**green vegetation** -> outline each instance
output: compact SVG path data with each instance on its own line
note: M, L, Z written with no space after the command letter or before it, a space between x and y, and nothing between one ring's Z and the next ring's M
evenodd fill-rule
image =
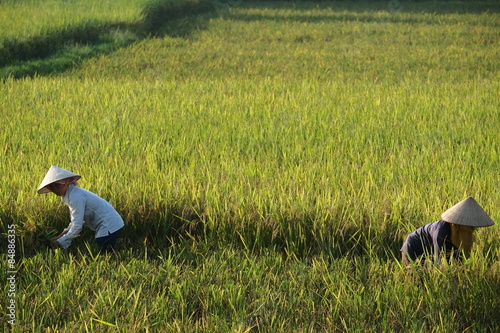
M439 267L414 267L410 272L399 264L399 249L407 233L425 223L436 221L444 210L471 194L498 224L499 134L498 3L481 1L472 8L468 2L402 2L395 7L383 2L224 2L222 7L206 1L168 3L136 1L120 4L124 10L105 10L108 3L80 18L79 1L66 1L68 16L59 15L22 34L12 24L1 45L26 45L44 35L71 47L49 48L47 56L10 59L1 69L0 114L3 121L0 136L0 168L3 172L0 210L1 234L7 234L7 226L15 223L17 236L16 327L4 322L4 330L25 331L192 332L243 332L252 330L266 332L407 332L497 331L500 290L499 225L479 230L471 260ZM111 257L94 255L91 231L85 230L69 251L47 249L46 240L68 224L68 209L53 195L36 196L36 189L51 163L83 175L79 184L109 200L125 218L127 228L118 253ZM98 42L87 39L76 43L71 32L91 25ZM41 2L26 1L6 17L15 18ZM72 65L56 66L60 54L74 56ZM5 282L8 270L1 268L0 277ZM14 6L12 1L3 1L0 8ZM102 38L110 43L103 50ZM6 305L0 312L6 318Z
M167 21L177 22L212 8L211 2L204 0L180 1L176 0L154 1L149 0L111 1L84 1L52 0L26 1L6 1L0 4L0 33L0 67L0 77L12 77L17 78L38 75L47 75L67 70L87 59L112 52L119 48L129 45L143 38L157 33L157 29ZM175 27L175 33L186 32L186 27Z

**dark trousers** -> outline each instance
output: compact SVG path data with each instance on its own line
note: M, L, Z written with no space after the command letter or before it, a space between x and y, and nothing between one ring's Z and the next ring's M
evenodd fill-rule
M101 251L108 252L114 251L113 250L113 248L117 240L121 235L123 231L123 226L122 228L118 230L115 232L111 233L107 236L96 238L95 237L95 242Z

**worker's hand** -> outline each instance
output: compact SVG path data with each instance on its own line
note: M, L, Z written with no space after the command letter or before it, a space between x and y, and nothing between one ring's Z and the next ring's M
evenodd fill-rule
M52 239L52 240L50 244L52 249L53 248L54 249L61 248L61 246L59 242L57 242L57 239L59 238L56 238Z
M68 230L64 230L62 233L57 236L53 238L53 241L56 241L57 240L68 233Z

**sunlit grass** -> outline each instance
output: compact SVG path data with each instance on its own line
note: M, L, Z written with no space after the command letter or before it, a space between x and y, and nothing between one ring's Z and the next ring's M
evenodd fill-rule
M115 22L134 22L140 19L142 10L149 0L133 0L121 1L109 0L105 1L85 0L8 0L0 2L0 46L4 40L23 39L44 35L51 31L64 29L87 23L106 22L106 23Z
M497 223L499 153L498 146L498 38L495 11L474 13L461 7L435 10L436 3L410 4L397 13L373 4L245 2L215 18L212 12L192 18L189 35L169 33L143 40L107 56L93 57L79 68L57 75L16 80L10 78L1 82L0 168L3 172L0 212L3 234L7 224L16 223L19 273L17 283L18 331L105 331L244 332L258 324L265 332L406 331L498 331L499 266L498 225L477 231L473 257L463 263L405 269L399 262L399 248L406 234L417 227L439 219L441 212L472 194ZM68 252L48 250L44 243L68 223L68 209L53 195L36 195L37 187L51 163L83 175L79 184L109 200L125 218L126 230L115 257L98 256L90 245L92 233L86 229Z
M26 176L19 180L13 175L6 178L3 188L5 195L15 198L2 208L14 215L22 208L23 214L45 220L43 212L55 205L55 197L31 195L46 170L47 159L83 175L81 185L105 196L115 204L130 223L140 225L170 220L169 212L199 221L197 229L232 238L234 231L247 231L250 237L263 237L271 243L276 237L283 242L297 242L304 246L311 241L330 244L340 230L357 229L363 225L373 227L375 240L378 232L390 232L389 241L396 242L420 221L438 219L441 212L465 195L473 195L495 217L494 204L497 193L485 171L498 167L498 153L492 144L497 136L495 119L498 112L488 98L478 98L473 96L493 96L496 88L487 81L477 81L475 89L467 85L439 84L439 90L423 81L403 82L399 85L363 83L342 83L313 81L291 85L283 79L167 82L147 82L137 85L135 81L87 80L71 86L72 78L46 80L33 91L30 82L7 82L4 86L14 98L3 107L5 119L9 119L4 144L6 156L13 156L3 161L5 172L23 172ZM38 162L22 163L23 157L35 155L43 157ZM11 116L29 109L35 112L26 117ZM8 163L16 163L17 169L10 168Z

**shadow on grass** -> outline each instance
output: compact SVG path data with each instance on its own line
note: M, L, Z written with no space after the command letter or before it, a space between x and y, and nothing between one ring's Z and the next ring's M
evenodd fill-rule
M422 13L445 14L479 14L487 12L492 13L500 12L500 3L495 0L301 0L303 1L289 0L274 1L266 0L254 0L247 2L243 2L240 0L239 3L244 3L246 7L258 8L262 9L271 8L275 9L282 8L305 9L312 9L311 3L315 4L314 7L329 9L339 12L348 12L352 14L369 13L384 11L394 14L397 13ZM239 0L231 0L234 2Z
M255 1L250 7L264 10L251 12L231 16L234 20L249 21L270 21L323 22L330 22L334 21L347 22L390 23L441 25L445 22L441 15L448 14L469 14L496 13L500 12L500 1L469 1L425 0L421 1L415 0L385 0L363 1L305 1L295 2L284 6L285 2L271 2ZM267 8L279 9L284 8L293 8L299 14L282 16L265 14ZM329 15L314 15L306 11L312 9L310 2L316 2L319 9L329 10ZM432 14L430 15L410 16L404 14ZM449 20L457 20L456 17ZM304 12L299 11L304 8Z
M32 37L26 40L6 40L0 50L0 77L4 78L9 77L18 78L51 75L71 69L85 60L113 52L118 49L152 36L159 37L166 35L177 37L189 37L193 31L206 27L206 18L201 13L216 13L211 0L190 0L182 2L174 2L162 0L152 2L143 9L142 17L139 21L132 23L110 23L88 22L81 25L61 30L47 31L45 35Z
M397 226L386 228L384 233L375 237L370 230L355 225L351 225L346 221L339 221L335 218L320 225L313 222L322 219L318 216L282 217L273 220L231 221L212 221L203 208L193 208L187 205L163 206L144 204L131 210L124 207L116 207L125 220L125 230L119 242L121 249L130 249L139 250L152 249L163 251L176 246L204 249L208 251L224 248L233 248L259 255L270 249L301 260L323 253L333 258L373 255L391 261L400 248ZM51 239L67 227L69 214L65 206L46 211L43 217L38 217L36 221L14 213L3 212L0 216L2 223L0 239L7 234L7 225L15 225L19 256L25 257L33 255L43 249L50 248ZM72 244L72 248L82 247L84 242L93 243L94 233L84 226L80 235Z
M195 209L188 205L165 205L161 207L147 204L131 205L137 208L116 207L126 223L123 235L118 243L118 250L130 250L154 257L172 248L184 248L186 258L226 248L240 250L252 255L262 255L270 250L298 260L306 260L317 255L324 254L331 258L373 256L388 261L398 257L400 242L400 231L397 226L387 226L383 233L334 217L325 221L322 216L282 216L277 218L242 221L214 221L205 212L203 207ZM35 221L9 213L0 214L2 225L0 238L7 234L6 226L16 224L17 255L21 257L30 257L42 250L50 248L51 239L61 232L68 225L68 213L66 207L45 211L44 216ZM94 233L85 226L79 236L68 250L72 252L93 243ZM314 223L320 220L324 223Z
M285 215L274 219L260 218L243 222L239 221L215 221L205 213L206 209L201 204L197 209L183 203L159 206L147 203L141 205L127 204L136 208L116 207L126 222L124 232L117 244L117 251L131 251L138 256L146 256L153 259L172 250L179 253L183 260L194 261L220 249L234 249L250 255L261 256L269 252L282 254L286 258L295 259L306 262L316 256L324 256L331 259L363 257L374 258L387 262L400 260L400 248L406 233L398 223L389 221L405 220L405 216L392 217L383 222L364 214L360 221L342 218L345 208L340 208L338 214L331 216L326 220L321 216L313 215L289 216ZM6 239L9 226L16 225L16 256L20 258L28 258L50 248L50 240L68 226L68 212L65 206L46 211L36 222L11 212L0 212L0 239ZM94 232L84 227L79 237L75 239L68 251L74 254L88 247L93 247ZM498 261L498 254L494 249L498 247L498 239L481 240L481 255L490 262Z

